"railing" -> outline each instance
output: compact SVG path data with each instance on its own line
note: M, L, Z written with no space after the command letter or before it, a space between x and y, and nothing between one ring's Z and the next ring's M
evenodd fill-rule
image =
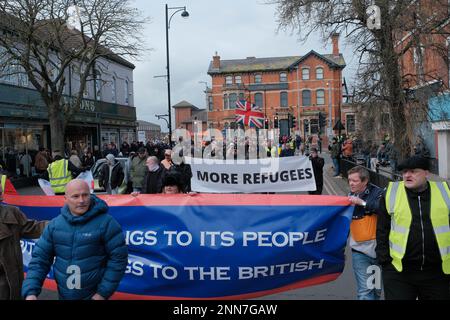
M361 164L345 159L340 159L340 173L346 178L348 177L347 172L352 168L356 166L360 166L364 167L369 171L370 179L370 183L371 183L381 188L387 187L389 182L394 181L398 181L402 179L401 175L385 170L378 168L377 167L377 171L373 171Z

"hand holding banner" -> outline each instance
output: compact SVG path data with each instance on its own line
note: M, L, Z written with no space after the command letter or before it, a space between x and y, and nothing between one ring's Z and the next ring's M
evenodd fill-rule
M101 196L109 204L109 212L122 226L129 252L127 269L115 297L117 299L246 299L318 284L335 280L343 272L345 260L344 253L353 209L346 197L287 195L200 195L194 197L186 195L142 195L138 197ZM44 208L41 197L6 196L6 203L18 206L31 219L51 219L59 214L63 199L57 196L46 199ZM22 248L26 271L28 258L32 253L34 242L22 240ZM49 277L53 280L53 270Z

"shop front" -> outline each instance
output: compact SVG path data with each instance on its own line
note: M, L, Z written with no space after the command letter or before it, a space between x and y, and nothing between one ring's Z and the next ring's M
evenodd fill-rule
M39 148L51 149L51 139L47 108L36 91L0 83L0 164L12 174L16 174L20 164L21 156L30 155L32 165ZM136 111L134 107L117 105L101 101L83 100L83 106L70 120L65 133L65 151L69 152L76 149L80 156L85 148L92 150L101 149L104 143L114 142L118 149L123 141L130 143L136 139Z

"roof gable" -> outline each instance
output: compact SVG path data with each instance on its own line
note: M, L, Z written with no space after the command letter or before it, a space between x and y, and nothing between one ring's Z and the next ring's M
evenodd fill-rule
M250 72L279 71L291 69L308 58L313 55L327 63L330 67L339 68L344 68L346 65L342 53L337 57L331 54L322 55L312 50L304 56L273 57L267 58L255 58L253 57L244 59L226 60L220 60L220 69L213 68L213 62L210 62L208 74L212 75L217 74Z
M312 50L305 55L301 57L294 63L289 67L291 68L307 60L309 57L314 56L322 60L327 63L330 67L339 68L344 68L346 65L345 61L341 53L338 57L337 57L331 54L322 55L313 50Z
M174 108L189 108L193 110L200 110L200 109L187 101L183 100L182 101L171 107Z

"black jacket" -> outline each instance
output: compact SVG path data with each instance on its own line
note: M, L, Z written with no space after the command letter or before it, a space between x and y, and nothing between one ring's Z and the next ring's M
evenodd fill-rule
M144 180L144 184L143 186L142 193L147 194L154 194L161 193L162 191L162 182L164 177L166 173L166 171L162 165L160 165L160 167L157 171L153 172L151 172L147 170Z
M310 157L314 174L316 185L317 186L323 186L323 175L324 159L320 157L314 157L316 158Z
M380 205L380 201L383 195L383 189L376 186L370 183L362 194L354 194L350 193L351 196L357 196L366 202L366 207L356 205L353 214L353 219L361 219L366 215L370 215L378 212L379 207Z
M441 260L440 253L430 216L431 206L431 193L429 183L428 188L424 191L419 193L406 189L408 201L412 214L412 220L409 233L405 255L402 260L403 270L441 270ZM377 227L377 245L376 252L378 261L381 265L386 266L392 261L389 251L389 236L391 225L391 218L387 211L385 203L385 195L383 195L380 204L380 209Z
M183 186L183 192L188 194L191 190L191 185L192 171L191 167L189 164L181 163L181 164L176 166L176 171L180 172L181 178L181 182Z
M119 186L123 183L124 177L124 172L122 167L120 163L116 161L113 168L112 172L111 183L111 189L113 189ZM106 162L102 167L100 171L99 180L99 186L105 188L106 190L106 187L109 181L109 166Z

